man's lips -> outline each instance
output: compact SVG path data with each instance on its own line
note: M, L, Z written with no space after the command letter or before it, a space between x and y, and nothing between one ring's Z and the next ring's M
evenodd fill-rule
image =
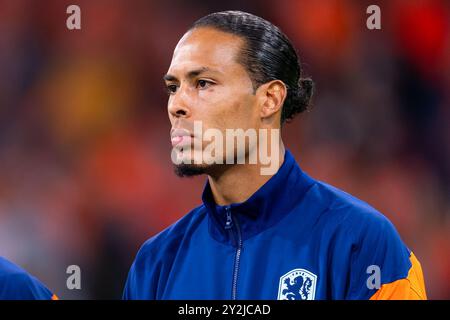
M184 145L190 145L192 141L193 137L189 131L184 129L175 129L171 130L171 142L173 147L177 146L180 147Z
M178 146L179 147L183 146L184 145L190 145L192 141L192 137L190 136L176 136L171 139L172 147Z

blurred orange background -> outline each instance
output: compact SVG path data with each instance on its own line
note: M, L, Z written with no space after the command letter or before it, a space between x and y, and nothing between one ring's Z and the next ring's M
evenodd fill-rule
M450 299L450 5L446 0L349 1L335 0L307 1L228 1L222 5L202 1L98 0L0 0L0 255L22 266L40 279L62 299L120 299L128 270L140 245L148 238L175 221L199 203L205 177L181 179L174 176L170 156L169 124L166 107L167 99L162 79L170 63L172 52L178 40L194 21L211 12L233 9L247 11L261 16L281 27L298 49L305 72L313 78L317 87L312 111L301 115L284 129L284 139L303 169L314 177L336 186L364 200L382 212L394 223L405 242L422 263L429 299ZM82 290L66 289L66 267L72 264L80 265L82 273ZM382 30L368 30L366 8L377 3L381 9ZM66 7L75 3L81 7L81 30L68 30Z

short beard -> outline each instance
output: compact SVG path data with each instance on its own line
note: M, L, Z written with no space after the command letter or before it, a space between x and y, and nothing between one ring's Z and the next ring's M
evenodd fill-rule
M192 177L204 174L208 173L207 172L207 166L204 166L192 164L186 164L182 163L178 165L174 165L174 170L175 174L179 177Z

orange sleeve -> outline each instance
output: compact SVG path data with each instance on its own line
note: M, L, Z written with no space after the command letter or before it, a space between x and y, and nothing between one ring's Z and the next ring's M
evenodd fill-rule
M51 300L59 300L59 299L54 293L53 296L52 295Z
M411 251L410 260L412 265L408 273L408 277L404 279L400 279L390 283L384 284L377 291L369 300L425 300L427 299L423 275L421 265L414 255Z

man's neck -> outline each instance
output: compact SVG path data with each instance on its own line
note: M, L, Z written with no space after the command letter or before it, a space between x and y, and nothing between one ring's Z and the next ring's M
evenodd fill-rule
M249 198L274 175L262 175L261 172L262 165L258 162L257 164L250 164L247 162L244 164L235 164L229 167L218 175L208 175L209 182L215 202L219 205L228 205L232 203L238 203L246 201ZM279 163L277 171L284 161L285 148L281 142L279 150Z

